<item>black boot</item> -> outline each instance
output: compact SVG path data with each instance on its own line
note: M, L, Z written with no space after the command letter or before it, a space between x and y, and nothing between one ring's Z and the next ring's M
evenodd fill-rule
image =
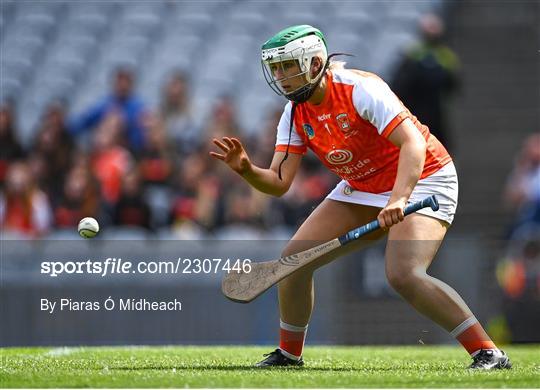
M301 358L298 360L291 359L287 357L282 353L280 349L276 349L276 350L268 354L264 354L265 358L261 361L255 364L256 367L263 367L261 368L270 367L276 367L295 366L299 367L304 365L303 359Z
M494 350L488 349L490 350L480 350L480 352L473 357L473 362L469 368L474 369L484 370L501 369L509 369L513 366L507 355L503 351L499 354Z

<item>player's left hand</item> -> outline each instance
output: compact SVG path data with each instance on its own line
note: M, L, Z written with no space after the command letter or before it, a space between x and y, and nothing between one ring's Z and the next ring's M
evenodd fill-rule
M396 224L404 220L404 209L406 205L406 200L400 200L394 201L390 200L386 206L382 209L377 218L382 229L387 229Z

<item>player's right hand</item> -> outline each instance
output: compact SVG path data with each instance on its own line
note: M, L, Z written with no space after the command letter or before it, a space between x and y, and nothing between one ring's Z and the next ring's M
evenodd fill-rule
M223 137L221 141L214 138L213 143L221 149L223 153L210 152L209 154L213 157L223 161L233 170L239 174L242 175L251 170L252 164L241 142L235 138Z

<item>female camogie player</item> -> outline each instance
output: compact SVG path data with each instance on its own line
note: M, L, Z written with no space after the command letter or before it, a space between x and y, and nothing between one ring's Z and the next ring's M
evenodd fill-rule
M210 152L211 156L223 161L255 188L265 193L280 196L287 192L296 174L303 154L310 148L329 169L343 179L300 227L284 250L282 256L288 256L339 236L376 218L383 229L352 245L341 248L323 257L312 266L298 271L279 283L280 331L280 347L256 365L260 367L303 365L302 353L306 333L314 302L313 270L388 233L388 242L385 253L387 278L392 287L417 310L450 332L474 358L471 368L482 369L510 368L511 364L506 354L496 347L458 293L445 283L426 273L453 219L457 205L458 185L456 172L451 158L441 143L404 106L383 80L371 73L344 68L343 63L330 61L324 36L317 28L307 25L289 27L277 34L262 45L262 61L265 78L272 89L289 100L279 123L274 157L268 170L252 164L241 142L236 138L225 137L212 140L222 152ZM440 205L439 211L424 209L404 219L404 208L408 202L416 202L432 194L436 195Z

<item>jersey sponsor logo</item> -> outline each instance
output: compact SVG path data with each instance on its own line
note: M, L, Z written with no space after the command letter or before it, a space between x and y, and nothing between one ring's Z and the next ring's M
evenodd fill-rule
M310 140L311 140L315 137L315 133L313 127L309 124L304 124L303 127L304 132L308 138Z
M326 154L325 158L330 164L337 165L341 165L349 163L353 158L353 154L351 151L344 149L335 149Z
M323 114L317 117L317 118L319 122L327 120L331 117L331 114Z
M361 180L365 179L369 175L373 174L378 170L371 166L372 162L371 159L367 158L366 159L360 160L352 164L338 167L329 168L339 176L344 179L349 181L354 180Z

